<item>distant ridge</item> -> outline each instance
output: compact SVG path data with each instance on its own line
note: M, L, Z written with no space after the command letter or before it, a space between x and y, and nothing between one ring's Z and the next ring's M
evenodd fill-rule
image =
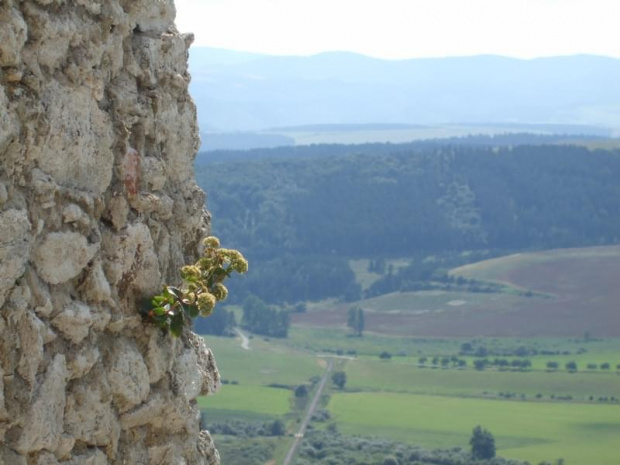
M202 132L251 131L294 126L335 124L356 125L373 123L422 125L503 123L510 124L548 124L620 127L620 60L601 56L579 55L526 60L494 56L483 56L402 60L382 60L345 52L325 53L308 57L272 56L197 47L190 52L191 92L197 104Z
M320 132L335 131L341 132L348 131L365 131L388 130L396 130L407 129L424 128L424 125L404 124L376 123L368 123L364 124L320 124L308 125L288 126L271 128L266 131L279 132L289 132L312 131Z

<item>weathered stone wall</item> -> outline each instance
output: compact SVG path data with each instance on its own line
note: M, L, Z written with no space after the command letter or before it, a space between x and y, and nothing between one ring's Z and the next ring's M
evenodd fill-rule
M187 49L193 38L178 34L173 24L175 12L172 0L0 0L0 335L0 464L14 465L189 464L211 464L220 462L207 432L200 432L195 397L213 392L219 386L219 377L211 352L189 331L177 340L142 322L135 302L160 290L162 282L178 283L178 267L196 259L200 240L208 231L208 218L203 209L204 194L193 181L193 160L198 144L195 108L188 94Z

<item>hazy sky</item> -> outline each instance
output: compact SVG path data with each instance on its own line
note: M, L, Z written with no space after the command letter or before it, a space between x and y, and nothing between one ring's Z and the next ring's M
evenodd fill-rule
M308 55L326 51L351 51L384 58L434 57L481 54L495 54L526 58L583 53L620 57L620 0L175 0L177 8L177 24L181 32L195 32L197 45L274 54Z

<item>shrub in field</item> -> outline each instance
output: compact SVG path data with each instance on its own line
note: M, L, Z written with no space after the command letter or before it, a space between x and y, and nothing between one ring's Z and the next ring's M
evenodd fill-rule
M576 372L578 369L577 365L575 361L569 361L571 362L567 362L565 365L566 370L570 372Z
M477 459L487 460L495 457L496 452L495 447L495 441L493 435L488 430L484 429L480 426L476 426L473 431L470 443L472 456Z
M347 379L346 373L343 371L337 371L332 374L332 383L340 389L343 389L346 383Z

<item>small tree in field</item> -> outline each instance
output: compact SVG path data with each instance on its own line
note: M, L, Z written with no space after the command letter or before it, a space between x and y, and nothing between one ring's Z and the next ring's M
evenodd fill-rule
M343 371L337 371L332 374L332 381L334 385L340 389L343 389L346 383L347 379L346 373Z
M364 313L362 308L358 307L350 307L348 313L347 326L353 330L357 336L362 337L365 324L364 319Z
M566 370L572 373L576 372L578 368L577 369L577 365L575 361L569 361L571 362L567 362L565 365Z
M473 458L484 460L494 458L496 453L494 436L487 430L480 426L476 426L473 430L470 442L471 450Z

